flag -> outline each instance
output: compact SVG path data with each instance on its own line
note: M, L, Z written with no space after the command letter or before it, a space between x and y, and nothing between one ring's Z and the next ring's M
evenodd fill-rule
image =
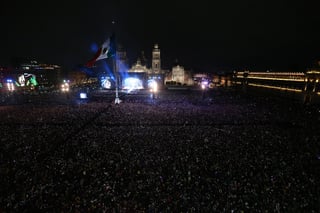
M92 67L96 61L103 59L110 58L114 57L116 52L115 39L114 33L113 35L112 33L111 37L106 40L101 46L96 53L93 58L86 63L87 68L88 67Z

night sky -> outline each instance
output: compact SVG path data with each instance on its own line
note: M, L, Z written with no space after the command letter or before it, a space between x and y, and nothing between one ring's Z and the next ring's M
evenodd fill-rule
M8 65L14 57L30 57L42 62L59 64L68 70L77 65L86 63L94 55L93 48L101 44L110 36L113 31L116 33L117 43L122 45L127 51L130 65L135 62L143 50L150 63L152 46L157 42L161 50L162 67L169 69L176 63L196 72L209 72L245 69L260 71L270 70L281 71L303 71L315 65L320 58L320 6L316 1L262 0L186 1L135 1L131 0L103 1L66 0L62 1L21 1L11 0L1 4L1 14L0 65ZM116 24L112 25L113 19Z

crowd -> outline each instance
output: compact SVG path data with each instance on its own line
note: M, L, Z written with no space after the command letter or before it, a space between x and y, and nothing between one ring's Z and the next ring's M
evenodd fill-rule
M320 132L320 112L317 106L303 106L297 103L263 97L248 97L231 90L219 89L207 92L204 96L195 92L161 91L157 99L138 96L122 97L123 102L117 105L103 101L88 102L80 105L70 104L38 104L29 103L11 106L0 106L1 125L0 150L0 212L33 212L37 211L52 212L320 212Z

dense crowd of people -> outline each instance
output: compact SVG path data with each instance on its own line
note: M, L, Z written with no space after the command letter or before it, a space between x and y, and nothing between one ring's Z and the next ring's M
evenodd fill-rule
M270 98L244 95L228 89L222 88L209 91L204 95L199 91L160 91L157 99L152 99L148 96L125 96L120 104L116 105L111 101L95 101L79 104L39 104L29 103L11 106L0 106L1 125L0 162L0 212L29 212L33 211L58 212L320 212L320 132L320 112L318 106L304 106L298 103Z

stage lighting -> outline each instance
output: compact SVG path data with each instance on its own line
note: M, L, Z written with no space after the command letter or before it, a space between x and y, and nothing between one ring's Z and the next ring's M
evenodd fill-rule
M131 91L134 90L143 89L142 79L141 81L139 78L129 77L124 80L124 82L123 89Z
M87 99L87 94L85 93L80 93L80 99Z

